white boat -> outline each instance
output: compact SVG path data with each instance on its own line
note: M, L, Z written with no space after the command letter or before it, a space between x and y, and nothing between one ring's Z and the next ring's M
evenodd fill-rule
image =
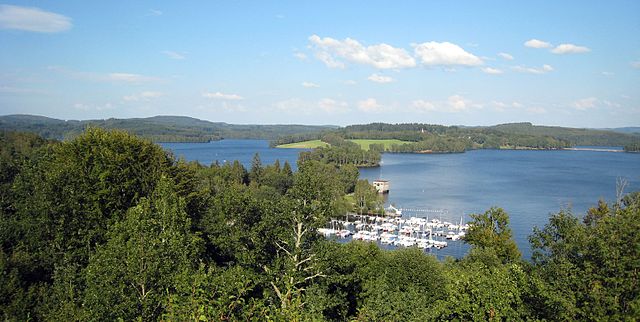
M318 228L318 232L326 237L336 234L337 231L335 229L327 228Z
M345 238L351 235L353 233L350 230L344 229L337 232L336 235L341 238Z

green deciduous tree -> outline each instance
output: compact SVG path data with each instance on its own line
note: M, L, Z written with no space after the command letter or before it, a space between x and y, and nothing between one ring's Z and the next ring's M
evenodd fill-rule
M366 180L358 180L358 181L355 187L354 196L355 203L354 206L354 210L362 215L364 213L369 213L377 211L381 207L382 203L382 199L375 188Z
M521 255L515 243L512 238L512 234L509 226L509 215L500 208L492 208L481 214L471 214L472 220L469 231L464 238L465 242L477 247L484 248L492 248L500 259L505 263L510 262L518 261Z
M178 197L170 179L163 178L150 198L142 198L138 204L127 212L125 218L109 229L108 242L93 254L85 272L87 288L84 298L84 306L92 318L103 320L115 320L119 318L130 320L139 318L143 320L155 320L165 311L164 300L168 293L175 292L176 275L194 272L202 250L202 240L191 231L191 223L185 211L185 201Z
M544 281L542 297L547 305L541 307L547 312L547 316L575 320L601 320L605 319L622 320L634 319L640 315L640 236L640 209L631 196L621 207L607 207L602 201L596 208L592 208L582 222L568 211L562 211L552 216L544 228L535 230L530 239L534 250L533 257L535 268L533 272Z

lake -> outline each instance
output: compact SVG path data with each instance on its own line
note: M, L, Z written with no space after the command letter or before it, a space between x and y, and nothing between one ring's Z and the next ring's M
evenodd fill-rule
M188 161L197 161L202 164L207 166L217 161L221 164L237 160L248 169L251 167L251 162L256 152L259 153L262 164L273 164L277 158L283 165L285 160L289 162L293 170L297 169L296 161L300 151L305 151L308 149L277 149L269 147L269 141L263 140L220 140L207 143L159 143L162 147L173 152L176 157L183 157Z
M532 253L527 239L535 226L542 227L547 223L549 215L563 209L570 209L576 214L582 214L601 199L611 202L615 199L617 178L625 178L628 182L625 192L640 190L640 154L585 151L475 150L458 154L404 154L384 153L381 167L361 169L361 177L370 181L381 178L390 181L391 188L386 200L387 204L393 204L402 209L405 216L435 216L451 222L459 222L462 215L467 222L471 213L481 213L494 206L502 207L510 216L514 237L526 260ZM282 164L286 159L294 168L300 149L271 149L265 140L223 140L209 143L167 143L162 146L173 151L175 155L207 165L217 160L222 163L237 160L249 168L254 154L259 153L263 164L273 163L278 158ZM460 243L454 243L449 247L436 251L439 257L446 255L462 257L468 248Z

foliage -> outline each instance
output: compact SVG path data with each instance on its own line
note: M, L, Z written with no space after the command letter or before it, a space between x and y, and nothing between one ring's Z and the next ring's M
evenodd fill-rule
M219 122L211 122L188 117L174 116L157 116L145 118L90 120L83 121L71 120L67 121L32 115L8 115L0 117L0 130L6 130L32 132L49 139L71 139L83 133L87 128L96 127L107 129L118 129L147 138L155 142L207 142L224 138L247 139L274 139L281 136L298 134L303 135L313 135L332 128L328 126L289 125L238 125Z
M629 152L640 152L640 139L636 142L630 143L625 145L624 147L624 151Z
M388 251L365 242L335 243L315 233L333 216L346 213L345 194L351 194L361 212L377 208L379 197L365 179L358 181L358 171L354 164L336 162L327 158L299 160L299 170L294 173L288 163L263 164L257 154L249 171L238 162L204 165L175 160L159 147L124 132L92 129L65 143L50 142L27 134L2 134L0 152L2 203L0 222L0 315L3 320L162 320L373 321L500 320L635 320L640 314L640 234L640 193L630 193L613 204L600 202L581 217L564 210L552 216L545 227L536 229L530 239L535 253L531 263L522 261L511 235L508 215L499 207L475 215L465 239L472 247L464 258L439 260L417 248ZM349 151L354 143L345 143L341 135L323 135L323 139ZM451 127L423 127L429 135L446 135ZM376 125L379 130L397 130L394 126Z
M299 162L304 162L310 160L314 160L334 164L341 166L350 164L359 167L369 167L378 166L381 158L380 152L373 150L362 150L358 144L345 140L338 135L326 135L321 139L330 146L316 148L311 151L304 151L299 154Z
M191 223L185 211L185 201L178 197L169 179L162 177L157 187L149 199L143 197L137 206L131 208L124 219L109 228L107 244L97 249L91 257L85 273L87 283L83 306L91 317L100 320L114 320L118 319L131 320L139 319L146 320L156 320L165 310L163 304L166 294L175 293L176 275L181 274L190 274L194 272L202 251L200 238L191 231Z
M562 140L569 141L572 145L585 146L624 146L633 142L637 143L640 139L639 135L620 133L612 131L592 129L574 128L569 128L549 126L535 126L530 123L511 123L490 127L496 130L508 134L531 135L537 136L541 135L550 136Z
M356 184L353 196L355 201L354 207L354 211L360 214L367 214L380 211L383 205L382 197L378 193L376 189L366 180L358 180L357 184Z
M444 153L463 152L469 149L555 149L569 147L572 143L567 136L554 136L550 134L570 132L575 130L578 136L582 139L581 143L593 139L595 143L602 134L612 139L606 142L622 145L635 137L630 135L604 131L586 130L580 131L576 129L562 128L552 128L559 131L546 131L527 123L512 125L499 125L491 127L467 127L447 126L415 123L401 124L372 123L364 125L352 125L313 136L290 136L282 137L272 143L272 146L285 143L291 143L321 138L325 142L333 144L341 139L360 143L366 151L373 144L373 151L380 152L419 153Z
M559 313L562 318L585 320L600 320L604 319L631 320L640 315L640 278L638 274L640 267L640 236L637 232L640 228L640 194L636 193L625 198L625 203L612 208L601 202L597 208L592 208L582 222L568 211L562 211L551 217L549 223L543 229L536 229L531 237L531 242L534 249L534 273L547 283L546 296L553 306L547 309L547 314L552 317Z
M500 208L492 208L481 214L471 214L472 221L469 224L470 228L464 238L465 242L479 248L486 249L492 249L500 260L505 263L514 262L519 260L521 255L515 243L512 238L511 229L508 227L509 223L509 218L506 212Z

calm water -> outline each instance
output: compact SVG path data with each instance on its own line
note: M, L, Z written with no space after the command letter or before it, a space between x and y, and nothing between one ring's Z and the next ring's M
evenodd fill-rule
M615 199L617 177L625 177L628 181L627 192L640 190L640 154L580 151L526 151L504 150L477 150L459 154L383 154L383 165L378 168L361 170L361 177L371 180L378 178L390 180L391 186L388 201L406 209L443 209L447 211L449 221L457 222L462 214L467 221L469 213L481 213L493 206L502 207L510 216L514 237L525 258L530 258L531 251L527 240L534 226L542 227L547 223L549 214L556 213L563 208L570 208L576 214L582 214L600 199L611 201ZM424 216L429 213L405 210L403 214ZM442 249L456 256L467 249Z
M616 191L616 178L623 177L628 180L627 192L640 190L640 154L581 151L536 151L478 150L459 154L383 154L381 168L361 169L361 177L371 180L380 178L390 180L391 190L387 198L387 204L392 203L403 209L405 216L437 217L452 222L459 222L462 215L467 222L469 214L483 212L493 206L503 207L510 215L514 237L525 258L529 258L531 252L527 238L535 225L541 227L548 221L549 214L558 212L561 208L571 208L575 214L582 214L600 199L614 201ZM188 160L196 160L203 164L236 160L249 167L254 153L259 152L263 164L273 163L278 158L282 164L287 159L294 169L300 149L270 149L266 140L224 140L210 143L169 143L161 145ZM438 255L463 256L468 247L459 243L450 243L449 247L436 251Z
M255 153L259 153L262 164L273 164L277 158L283 166L285 160L289 162L293 170L297 169L296 161L300 151L305 151L308 149L277 149L269 148L269 142L265 140L221 140L208 143L160 143L163 148L171 150L176 157L183 157L188 161L197 161L204 165L209 165L217 161L221 164L238 160L248 169L251 167L251 162Z

